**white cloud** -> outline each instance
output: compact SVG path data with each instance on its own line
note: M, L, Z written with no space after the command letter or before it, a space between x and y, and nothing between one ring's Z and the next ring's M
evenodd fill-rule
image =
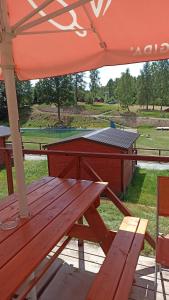
M143 63L134 63L136 64L131 64L121 65L115 66L103 67L99 69L100 73L101 83L102 85L106 85L108 81L110 78L115 79L120 77L122 72L125 72L127 68L130 70L130 74L133 76L138 76L140 73L140 71L143 67Z

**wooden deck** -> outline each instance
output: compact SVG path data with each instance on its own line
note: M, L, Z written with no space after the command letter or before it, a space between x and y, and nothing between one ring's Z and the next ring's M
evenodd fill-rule
M84 252L84 257L82 251L78 252L78 246L77 241L71 241L52 267L48 272L44 281L46 285L42 287L42 284L38 286L38 300L84 300L87 293L96 273L97 273L104 259L104 255L101 249L97 246L89 243L85 243ZM135 279L129 300L154 300L154 259L149 257L140 256L135 277ZM158 285L157 300L169 300L169 270L165 270L163 269L161 274L158 274ZM51 257L57 248L56 246L50 254ZM80 256L80 266L79 263L79 254Z

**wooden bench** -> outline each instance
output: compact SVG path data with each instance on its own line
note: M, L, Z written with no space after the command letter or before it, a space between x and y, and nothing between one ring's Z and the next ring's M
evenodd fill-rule
M86 300L128 300L130 293L134 277L136 267L139 255L142 249L148 220L131 217L125 217L114 239L103 264L99 272L96 276L87 296Z

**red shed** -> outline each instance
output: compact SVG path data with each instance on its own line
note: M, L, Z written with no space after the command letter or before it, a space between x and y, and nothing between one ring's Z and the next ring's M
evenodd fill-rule
M139 135L138 133L126 131L118 129L112 128L107 128L95 131L91 133L80 136L71 137L59 142L53 144L49 144L44 147L49 150L68 151L91 152L108 153L112 153L131 154L133 147L134 143ZM114 159L96 158L90 157L92 158L85 158L87 161L103 180L109 182L109 185L116 194L124 193L126 189L132 178L134 170L135 162L129 161L122 161L118 159ZM58 176L59 174L66 166L72 159L72 157L61 156L57 155L49 155L48 160L49 174L52 176ZM75 163L73 167L67 172L66 178L76 178L77 170L77 164ZM84 169L82 163L80 174L81 179L92 179L88 173Z
M9 127L4 126L0 126L0 146L1 148L5 148L6 146L6 141L9 137L11 135ZM4 157L2 152L0 150L0 167L4 165Z

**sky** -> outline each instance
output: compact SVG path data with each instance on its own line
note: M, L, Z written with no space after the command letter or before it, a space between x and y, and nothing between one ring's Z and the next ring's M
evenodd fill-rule
M133 64L130 64L114 66L111 66L99 68L100 75L99 73L101 85L105 86L110 78L114 79L113 80L120 77L122 72L125 72L127 68L130 70L130 74L133 76L138 76L140 73L140 71L143 67L143 63L137 63ZM88 84L89 82L89 72L86 72L85 75L85 79ZM37 82L37 80L33 80L31 81L33 85Z
M140 73L140 71L143 67L143 63L134 63L136 64L131 64L121 65L115 66L103 67L99 69L100 73L100 78L101 83L103 86L107 84L107 83L110 78L115 79L120 77L122 72L125 72L127 68L130 70L130 74L133 76L138 76Z

